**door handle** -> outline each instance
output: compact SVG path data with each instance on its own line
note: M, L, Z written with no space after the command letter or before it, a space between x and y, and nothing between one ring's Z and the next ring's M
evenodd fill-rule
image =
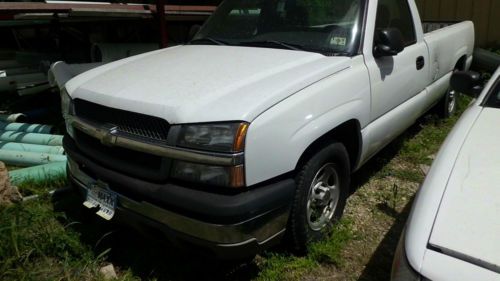
M417 70L420 70L424 68L425 64L425 58L423 56L419 56L416 60L416 66Z

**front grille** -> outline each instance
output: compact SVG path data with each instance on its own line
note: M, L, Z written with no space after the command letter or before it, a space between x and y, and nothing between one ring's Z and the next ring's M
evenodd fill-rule
M107 107L80 99L76 99L74 103L76 116L101 125L106 124L116 127L118 132L132 136L157 141L166 142L169 128L169 124L166 120L156 117L128 111Z
M109 147L104 145L98 140L78 130L75 130L75 142L77 147L84 155L107 168L132 176L152 182L165 182L168 178L168 173L171 160L154 155L119 147Z

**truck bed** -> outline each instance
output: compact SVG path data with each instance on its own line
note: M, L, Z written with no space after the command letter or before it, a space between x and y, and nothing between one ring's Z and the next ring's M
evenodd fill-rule
M422 23L423 31L424 33L428 33L447 27L461 22L459 21L423 21Z
M472 56L474 45L474 27L472 21L466 21L458 23L451 24L424 34L424 39L428 47L430 63L430 75L431 81L435 81L450 73L455 69L458 63L464 63L463 68L468 69L472 60ZM427 27L429 29L439 27L435 24ZM467 56L463 57L464 52Z

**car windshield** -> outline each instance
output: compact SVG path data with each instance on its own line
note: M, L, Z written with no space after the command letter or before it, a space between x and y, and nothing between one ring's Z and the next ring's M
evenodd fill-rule
M211 44L276 48L317 52L327 55L354 55L358 50L360 42L362 11L366 0L226 0L218 8L192 40L190 44Z
M487 96L486 97L486 101L484 104L484 106L489 107L500 108L500 77L496 82L492 89L493 89L489 95Z

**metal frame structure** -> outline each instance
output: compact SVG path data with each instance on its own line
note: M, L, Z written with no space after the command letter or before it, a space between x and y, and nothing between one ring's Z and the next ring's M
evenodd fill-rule
M166 48L168 41L168 37L166 25L166 21L185 21L205 19L215 10L216 6L166 5L165 0L156 0L154 5L150 4L116 4L112 3L106 4L98 3L94 4L84 3L44 3L10 2L0 3L0 20L15 20L46 19L56 17L62 18L81 17L143 18L156 18L159 26L159 42L161 48ZM157 16L162 14L166 16Z

